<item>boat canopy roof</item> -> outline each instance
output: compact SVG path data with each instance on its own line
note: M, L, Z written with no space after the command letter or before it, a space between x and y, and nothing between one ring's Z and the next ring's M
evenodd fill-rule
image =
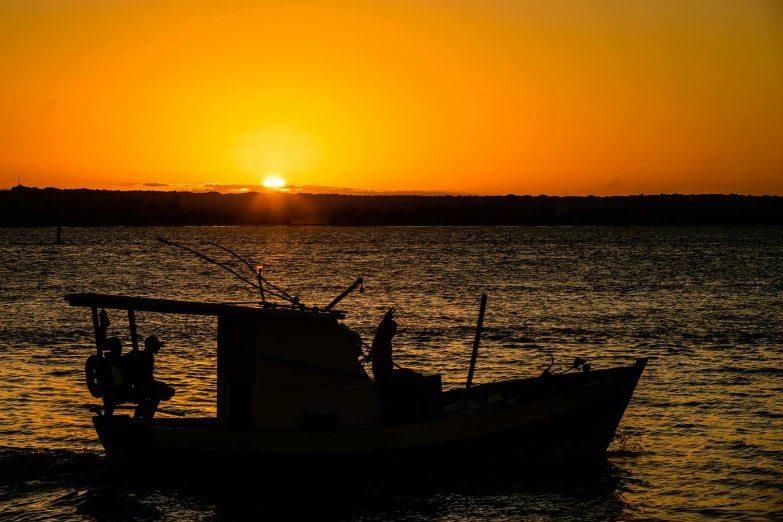
M229 315L292 316L314 318L344 319L344 312L333 310L326 311L309 309L305 310L294 309L289 305L270 305L266 306L200 302L113 295L91 293L67 294L64 299L72 306L93 307L108 309L143 311L176 314L222 316Z

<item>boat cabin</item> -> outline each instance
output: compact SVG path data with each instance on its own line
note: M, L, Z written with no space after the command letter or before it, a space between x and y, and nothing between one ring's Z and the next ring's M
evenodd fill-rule
M86 293L64 296L70 305L91 308L99 357L102 357L98 309L127 310L133 349L138 349L135 316L136 311L178 314L216 316L218 324L217 347L217 426L218 430L249 431L362 429L381 426L382 420L381 393L377 382L370 378L359 360L360 351L355 334L340 322L345 316L343 312L283 307L206 303ZM431 390L440 396L440 380L438 375L437 390ZM164 338L166 332L154 332Z

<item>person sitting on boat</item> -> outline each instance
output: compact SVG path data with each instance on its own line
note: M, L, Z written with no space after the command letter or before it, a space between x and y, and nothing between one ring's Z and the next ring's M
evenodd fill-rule
M105 352L104 358L99 363L99 380L104 401L104 410L107 415L112 415L117 405L128 401L130 393L130 385L123 376L121 355L122 349L121 340L117 337L111 337L104 340L103 345Z
M154 334L145 339L145 349L137 356L136 379L135 387L137 391L138 405L134 417L138 418L149 419L153 417L158 405L161 400L169 400L175 393L173 388L160 381L154 379L154 357L165 343L158 339Z
M128 385L133 387L133 394L138 395L138 374L142 353L136 345L129 351L121 356L121 367L124 378Z

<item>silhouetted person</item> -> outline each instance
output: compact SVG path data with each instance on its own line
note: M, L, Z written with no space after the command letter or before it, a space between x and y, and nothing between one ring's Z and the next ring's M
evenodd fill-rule
M370 357L374 377L380 388L382 418L385 425L397 424L405 421L406 413L406 387L400 371L394 371L392 340L397 330L397 324L394 320L395 310L393 306L384 316L376 331L371 347Z
M119 337L110 337L104 341L104 359L101 365L102 371L102 386L103 392L105 413L111 416L117 404L129 401L130 396L130 384L123 372L122 347Z
M108 328L111 324L106 311L102 309L98 315L97 342L102 356L98 362L98 381L104 401L104 410L107 415L112 415L117 404L124 402L122 397L124 380L122 375L120 361L122 347L120 339L116 337L107 338Z
M145 338L145 349L138 355L136 379L136 386L138 395L139 403L134 416L137 418L150 419L153 417L158 405L161 400L169 400L175 393L174 389L162 382L154 379L154 357L158 352L163 343L154 335Z
M142 352L135 346L129 351L121 356L121 367L124 378L128 385L132 387L131 393L133 402L137 402L140 400L139 393L139 373L141 362Z
M396 332L397 324L394 320L395 313L395 309L393 306L385 315L378 327L372 343L370 355L373 375L378 382L391 375L393 370L392 351L392 339Z
M392 355L392 341L397 329L397 324L394 320L396 308L392 307L385 315L378 327L373 341L370 356L373 374L380 388L383 424L390 425L423 420L423 411L419 403L420 396L423 384L423 375L410 369L395 368Z

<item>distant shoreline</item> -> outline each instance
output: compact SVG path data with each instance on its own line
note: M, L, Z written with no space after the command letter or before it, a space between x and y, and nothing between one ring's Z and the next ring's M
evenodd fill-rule
M119 191L15 187L9 190L0 190L0 227L76 226L214 226L251 225L330 226L783 226L783 196L707 195L682 195L678 194L622 196L416 196L259 193L228 194L148 191Z

